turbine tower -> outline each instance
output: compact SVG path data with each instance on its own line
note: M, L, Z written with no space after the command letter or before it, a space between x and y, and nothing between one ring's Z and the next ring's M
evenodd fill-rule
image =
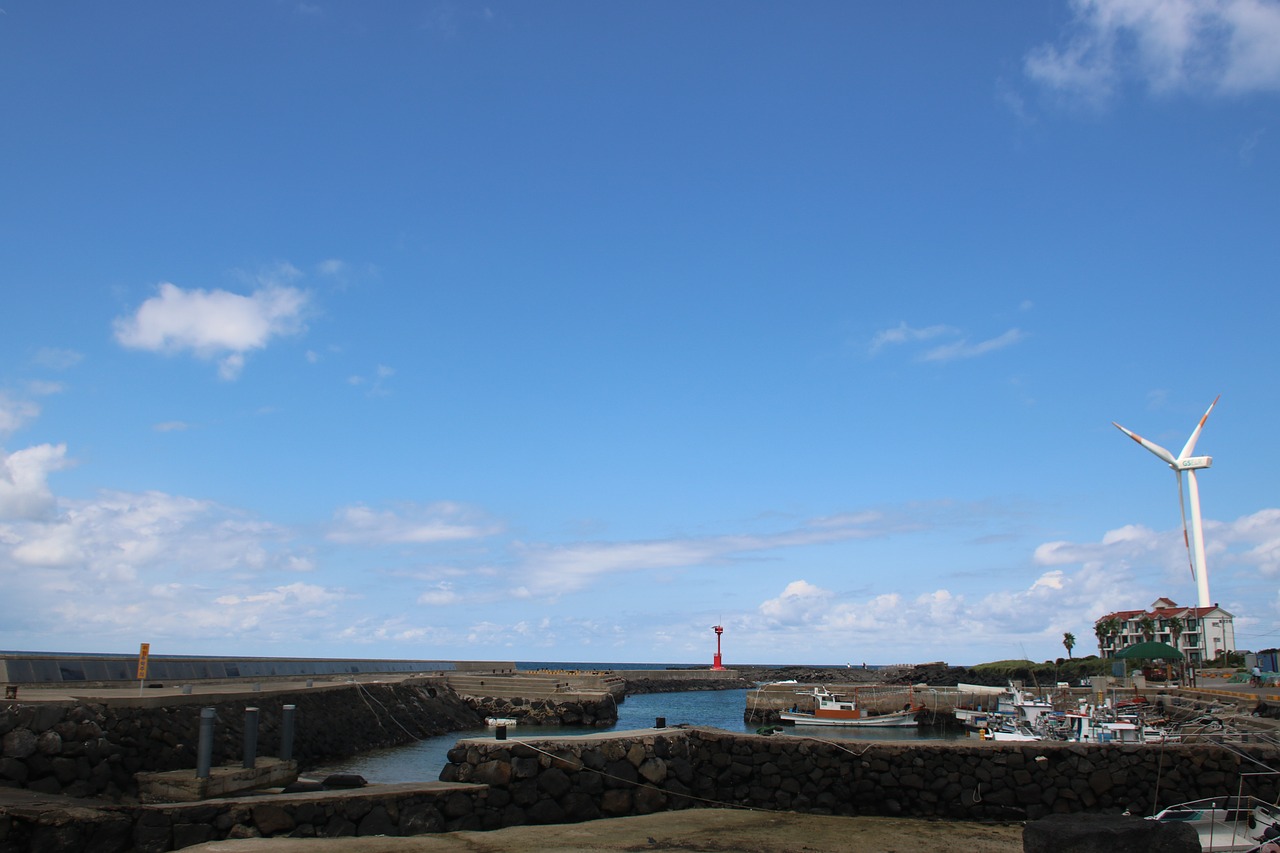
M1136 434L1114 422L1113 425L1168 464L1173 470L1178 481L1180 508L1182 512L1184 538L1189 554L1192 574L1197 584L1198 606L1207 607L1212 605L1209 592L1199 494L1195 470L1209 468L1212 463L1212 456L1192 456L1195 445L1208 417L1220 397L1215 399L1198 423L1179 455L1175 457L1168 450ZM1191 513L1191 526L1188 532L1186 502L1183 491L1183 473L1188 481Z

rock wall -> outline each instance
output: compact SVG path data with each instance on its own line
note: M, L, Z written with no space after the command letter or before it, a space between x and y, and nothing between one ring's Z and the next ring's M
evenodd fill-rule
M1273 801L1280 791L1271 777L1241 777L1241 770L1254 767L1246 756L1275 765L1280 759L1275 747L1141 746L1032 743L1006 744L943 742L933 745L826 742L802 737L738 735L713 729L672 729L621 737L572 739L518 743L468 739L451 751L441 781L482 782L508 794L527 822L546 823L645 813L672 808L725 805L831 814L930 817L973 820L1034 820L1049 814L1082 812L1150 814L1154 806L1235 792L1242 778L1245 791Z
M1148 814L1158 805L1238 792L1275 800L1275 780L1241 775L1259 761L1275 764L1280 756L1275 747L1141 746L943 742L935 745L824 742L812 738L740 735L713 729L676 728L523 742L482 738L458 741L439 783L375 786L357 791L270 796L179 805L0 809L0 851L164 851L211 840L261 836L409 835L453 830L488 830L523 824L554 824L695 807L736 807L842 815L898 815L956 820L1032 821L1053 814Z
M705 677L691 677L687 678L673 677L656 678L629 674L625 677L627 694L641 694L717 690L750 689L757 685L749 679L739 677L716 679L709 679Z
M259 755L278 755L281 714L284 704L296 705L294 756L301 767L369 750L483 725L482 718L451 691L428 683L404 682L393 684L354 684L210 703L197 697L182 697L173 704L151 707L58 703L0 703L0 786L28 788L41 793L119 799L135 795L134 773L140 772L195 768L201 708L216 708L213 764L237 762L243 757L244 708L257 706Z
M580 697L561 699L534 699L491 697L463 697L467 704L484 717L514 718L520 726L561 725L571 726L606 727L615 724L618 718L617 703L610 693L602 693L595 699Z

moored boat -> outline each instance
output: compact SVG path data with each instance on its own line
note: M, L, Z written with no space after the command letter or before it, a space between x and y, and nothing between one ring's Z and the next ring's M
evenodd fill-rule
M913 727L917 725L916 716L924 707L908 702L902 710L878 714L870 713L859 707L856 699L842 694L833 693L820 686L807 691L797 691L797 695L812 698L814 711L800 711L798 705L787 711L782 711L779 715L781 722L797 725L840 726L847 727Z
M1224 796L1187 802L1168 807L1148 819L1166 822L1186 823L1194 827L1200 839L1201 849L1213 853L1226 853L1230 851L1257 851L1270 841L1280 835L1280 808L1257 798Z
M507 727L514 727L518 724L516 718L502 717L487 717L485 721L487 727L496 727L500 726Z

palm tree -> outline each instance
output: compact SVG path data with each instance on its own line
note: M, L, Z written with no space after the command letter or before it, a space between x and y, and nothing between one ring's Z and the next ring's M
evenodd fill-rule
M1118 619L1113 617L1101 620L1095 625L1095 632L1098 638L1099 644L1099 652L1106 656L1104 646L1110 638L1114 644L1114 638L1119 635L1121 626ZM1112 653L1116 650L1112 649Z
M1155 632L1155 623L1152 617L1148 615L1144 615L1138 622L1138 628L1145 641L1150 641L1154 638Z
M1174 616L1168 619L1167 624L1171 639L1171 644L1175 649L1178 648L1179 640L1184 628L1182 620L1178 616Z
M1067 650L1070 659L1072 656L1072 651L1076 641L1075 635L1070 632L1066 632L1063 636L1063 645Z

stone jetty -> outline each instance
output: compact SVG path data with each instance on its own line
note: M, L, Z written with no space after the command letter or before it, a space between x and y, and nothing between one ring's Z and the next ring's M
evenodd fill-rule
M209 800L197 803L141 804L80 801L28 791L0 795L0 851L164 851L206 841L265 836L322 837L401 835L566 823L697 808L742 808L846 816L907 816L966 821L1024 821L1069 814L1146 814L1162 805L1231 791L1273 799L1280 793L1275 779L1251 773L1257 762L1276 764L1280 754L1275 747L1243 747L1230 751L1211 746L1170 745L1160 749L1104 744L882 743L849 744L806 737L745 735L704 728L664 728L581 736L520 739L472 738L459 741L439 782Z

